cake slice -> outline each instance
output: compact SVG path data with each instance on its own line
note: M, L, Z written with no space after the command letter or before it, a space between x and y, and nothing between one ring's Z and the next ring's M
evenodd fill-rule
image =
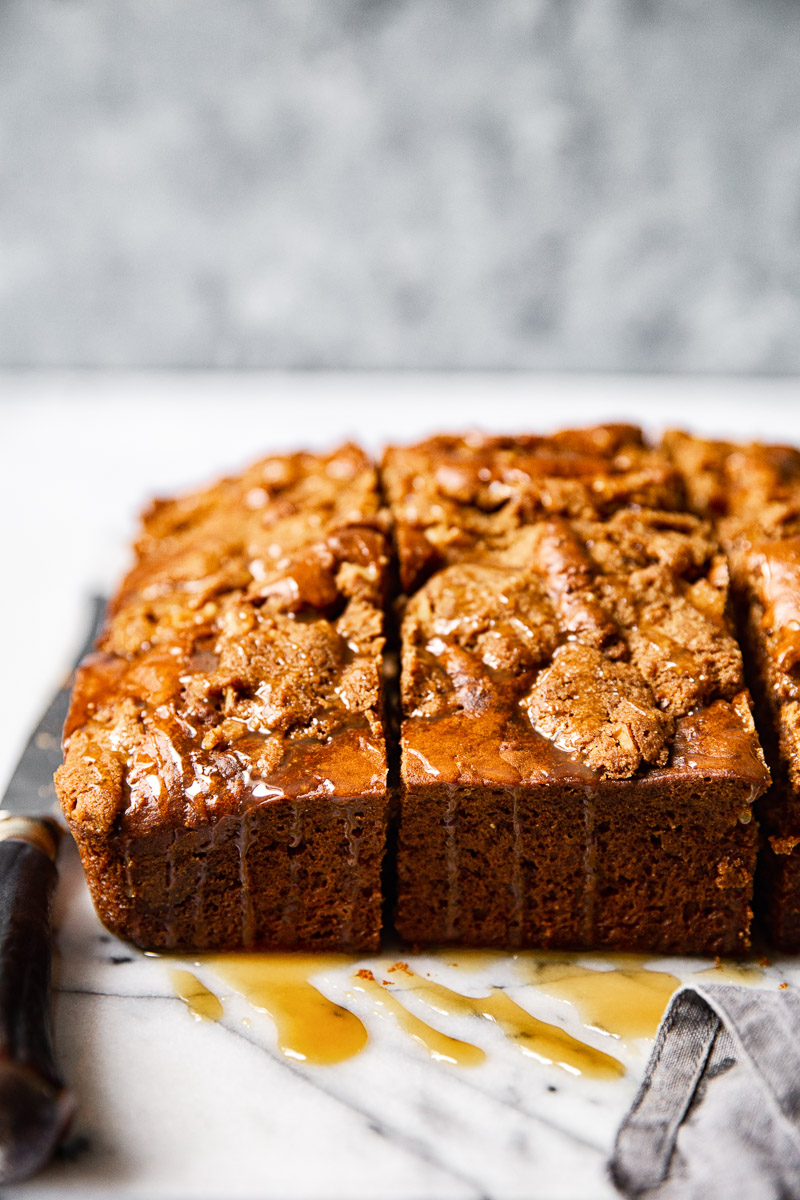
M236 477L181 499L156 502L144 519L135 565L115 597L101 639L78 673L65 733L65 761L56 778L60 800L79 849L95 906L108 928L143 947L190 950L277 947L361 950L377 948L381 923L381 869L388 816L382 677L388 550L374 467L357 447L345 446L328 455L299 454L265 459Z
M610 948L667 952L733 953L747 949L757 838L750 806L768 783L731 622L726 562L710 524L680 511L681 487L666 458L644 448L638 431L615 428L562 434L553 439L522 439L518 456L510 439L447 439L387 452L383 479L397 519L400 565L410 591L402 621L402 787L398 853L397 931L411 943ZM457 499L453 464L458 462L463 486Z
M673 432L666 435L663 448L684 475L689 501L695 511L714 518L729 558L749 676L756 703L757 718L774 783L757 807L762 838L756 887L756 909L772 943L786 951L800 950L800 679L800 450L784 446L740 445Z

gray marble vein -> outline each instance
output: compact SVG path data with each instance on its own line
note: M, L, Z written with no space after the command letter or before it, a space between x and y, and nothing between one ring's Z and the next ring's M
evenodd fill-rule
M474 367L799 372L800 356L800 5L782 0L377 0L3 0L0 17L0 365Z

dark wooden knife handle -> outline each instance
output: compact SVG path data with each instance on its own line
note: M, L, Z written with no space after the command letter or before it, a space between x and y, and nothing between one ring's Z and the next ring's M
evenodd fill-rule
M54 861L58 840L57 826L49 820L37 821L13 817L0 821L0 1183L23 1180L45 1165L69 1126L75 1107L74 1099L65 1086L53 1056L50 985L51 965L50 905L58 873Z

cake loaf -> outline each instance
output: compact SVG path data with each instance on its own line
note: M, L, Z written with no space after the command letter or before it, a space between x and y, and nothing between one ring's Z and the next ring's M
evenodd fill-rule
M79 669L65 731L65 761L56 778L61 803L77 843L95 906L108 928L143 947L174 949L278 947L361 950L377 948L381 921L380 874L386 835L387 793L382 671L388 557L386 529L374 466L350 444L328 455L299 454L265 459L237 477L181 499L156 502L144 519L135 565L113 601L100 643Z
M694 511L714 519L729 558L750 681L755 700L758 723L773 778L773 786L757 806L762 838L756 884L756 910L773 945L788 951L800 950L800 452L794 448L754 444L740 445L673 432L666 435L663 448L685 477L688 500Z
M753 722L730 610L728 568L711 524L684 511L681 481L666 456L645 448L638 430L616 426L540 438L442 438L386 452L382 479L396 520L400 574L407 592L402 621L402 790L397 862L397 929L414 944L594 947L671 952L733 953L748 948L757 838L750 807L770 782Z

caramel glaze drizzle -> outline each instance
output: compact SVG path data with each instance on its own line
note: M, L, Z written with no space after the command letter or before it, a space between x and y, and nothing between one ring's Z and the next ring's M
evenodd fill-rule
M618 1059L577 1038L559 1026L536 1017L499 987L484 987L487 994L473 998L418 973L403 962L358 967L357 960L341 954L252 954L207 955L195 965L207 968L256 1009L269 1015L277 1028L279 1052L292 1059L314 1065L331 1065L355 1057L368 1043L368 1033L358 1015L328 999L310 980L324 970L354 967L348 997L357 1003L368 1002L374 1015L391 1020L435 1061L461 1067L479 1066L487 1059L485 1050L444 1033L408 1007L403 996L445 1018L476 1017L493 1024L529 1059L561 1068L571 1074L603 1079L622 1076L626 1069ZM446 953L436 956L445 968L477 971L511 961L520 983L573 1005L586 1028L623 1042L654 1035L672 992L681 984L677 976L662 970L645 968L642 955L592 954L595 965L582 965L577 955L463 950L455 960ZM223 1001L189 970L171 970L172 987L196 1020L218 1021L223 1016ZM695 973L695 978L755 982L763 972L754 964L721 963Z
M477 1046L445 1035L414 1015L388 989L394 981L386 980L379 982L371 970L362 968L356 972L352 986L354 993L370 997L374 1008L380 1014L390 1014L404 1032L425 1049L434 1060L461 1066L472 1066L481 1064L486 1058L485 1052ZM397 968L388 968L391 972Z
M497 1025L522 1053L542 1063L557 1066L574 1075L589 1075L596 1078L610 1078L622 1076L626 1069L618 1060L573 1037L560 1027L538 1019L515 1002L504 990L493 987L486 996L474 998L466 996L416 973L405 964L397 964L396 968L405 977L404 986L413 989L437 1012L446 1017L477 1016Z
M186 1005L193 1018L198 1021L210 1021L215 1022L220 1020L224 1012L222 1003L218 997L209 989L191 972L183 970L172 970L169 975L175 993Z
M208 956L203 960L214 972L255 1008L268 1014L277 1027L279 1049L287 1058L319 1065L331 1065L355 1057L366 1045L369 1037L363 1023L352 1013L327 999L309 980L312 976L324 970L339 967L352 961L346 955L329 954L254 954Z
M580 965L568 959L547 962L536 956L520 954L518 958L521 976L556 998L566 1000L577 1008L585 1025L617 1039L632 1039L654 1035L670 997L680 985L680 980L673 974L643 968L637 956L616 956L610 970L600 970Z

